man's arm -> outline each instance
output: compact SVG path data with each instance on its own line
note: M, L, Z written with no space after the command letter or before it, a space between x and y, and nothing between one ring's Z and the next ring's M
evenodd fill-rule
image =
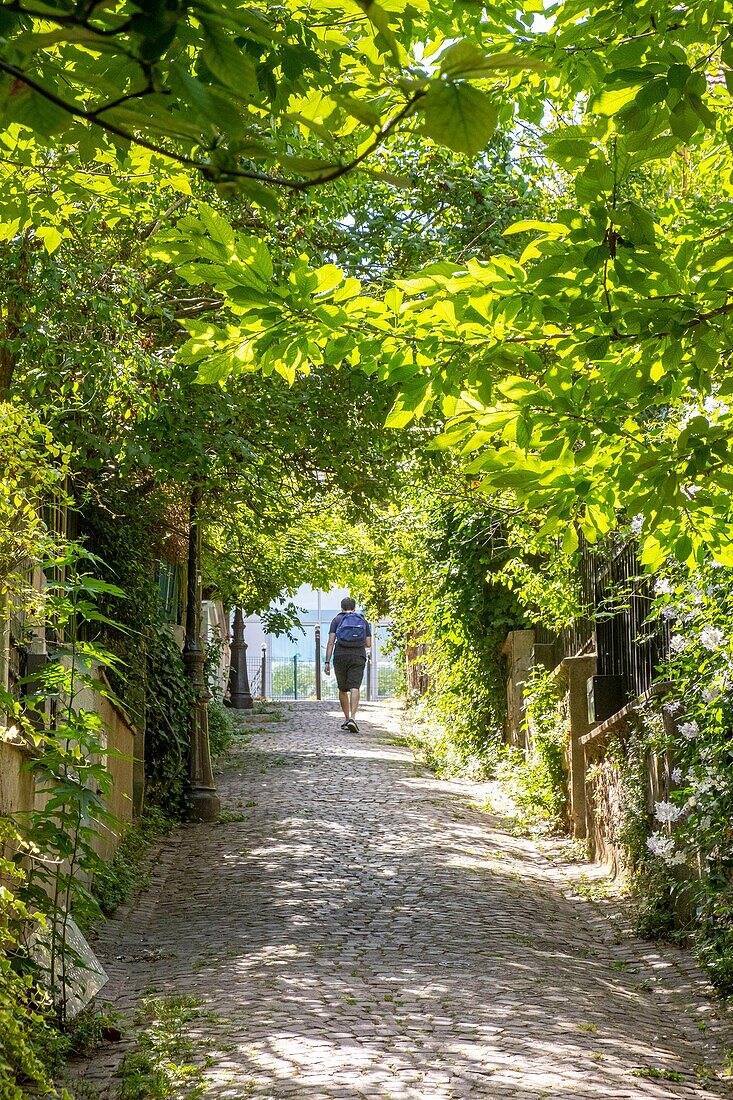
M329 674L331 655L335 644L336 638L335 632L330 632L328 638L324 666L324 671Z

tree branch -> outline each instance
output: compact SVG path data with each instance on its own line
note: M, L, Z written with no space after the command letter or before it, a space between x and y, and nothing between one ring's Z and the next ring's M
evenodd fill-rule
M160 146L99 116L100 112L105 112L118 105L119 101L107 104L91 111L69 102L43 86L16 66L0 59L0 72L6 73L73 117L98 127L108 133L182 165L200 172L209 180L244 179L294 191L302 191L337 180L352 171L370 156L389 138L401 121L411 113L417 103L426 93L422 90L415 92L401 110L380 130L367 148L353 160L315 178L297 180L252 170L234 168L220 169L213 165ZM126 96L125 101L148 93L147 88L136 95Z

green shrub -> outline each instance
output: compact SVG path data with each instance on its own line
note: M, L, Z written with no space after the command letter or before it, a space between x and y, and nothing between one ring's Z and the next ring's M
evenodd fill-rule
M124 902L149 884L149 869L146 857L152 844L158 839L168 833L174 823L158 808L150 807L138 823L125 826L122 832L119 845L111 861L95 874L92 889L103 915L109 916Z
M53 1085L52 1076L59 1067L68 1048L67 1039L58 1031L50 999L40 986L23 948L23 942L33 921L26 907L16 895L26 884L26 873L2 853L0 857L0 874L5 884L0 890L0 1100L27 1100L30 1095L54 1097L60 1095ZM22 841L8 818L0 821L0 843L16 848Z
M231 746L236 734L236 727L229 712L218 699L214 698L208 703L208 721L210 748L212 757L216 758L223 753Z
M562 710L565 688L564 682L538 665L533 669L524 686L528 746L526 752L516 748L505 749L498 770L498 775L509 796L518 809L526 824L546 823L555 829L564 826L567 818L568 778L566 757L568 738L567 719Z

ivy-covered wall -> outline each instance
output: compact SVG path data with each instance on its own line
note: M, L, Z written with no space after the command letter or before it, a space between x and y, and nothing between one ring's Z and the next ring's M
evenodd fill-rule
M179 819L187 814L189 718L191 691L178 644L168 624L169 608L161 602L157 567L162 558L181 551L172 535L168 502L159 493L137 498L118 492L84 504L80 524L99 562L98 567L104 578L119 586L128 598L115 601L114 611L118 625L105 629L106 641L122 662L113 684L140 733L136 750L143 767L137 769L135 809L139 814L144 804L160 807L170 818Z

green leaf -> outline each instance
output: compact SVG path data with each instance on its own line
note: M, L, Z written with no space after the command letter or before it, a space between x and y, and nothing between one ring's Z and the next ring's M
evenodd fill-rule
M587 161L593 148L591 141L581 137L560 137L546 141L545 150L549 158L566 167L570 168L579 166Z
M524 220L514 223L504 230L504 236L531 231L539 231L551 236L566 236L570 231L568 227L560 223L554 222L547 222L535 220Z
M369 101L346 95L335 95L333 98L347 113L369 127L374 128L379 126L381 118L381 112L379 108Z
M670 115L670 127L673 133L685 143L689 143L700 125L700 119L687 100L683 99L672 111Z
M579 544L579 538L575 527L572 523L568 525L563 534L562 541L562 550L564 554L571 555L577 551Z
M467 84L436 82L431 85L421 104L424 117L424 132L436 142L456 151L474 155L485 147L495 130L498 120L498 110L484 93Z
M378 31L384 41L395 64L401 66L403 62L403 53L393 31L390 26L388 14L376 0L356 0L365 12L369 20Z
M206 45L202 53L202 59L213 74L220 82L244 98L255 97L259 92L254 64L251 58L218 28L212 24L203 22Z
M25 87L6 101L7 118L30 129L43 138L53 136L72 124L72 116L62 108L51 102L41 94Z
M547 67L544 63L536 59L508 53L486 55L469 40L464 39L456 42L443 51L440 57L440 65L442 74L450 78L486 78L497 72L516 70L542 71Z
M41 226L36 229L35 233L36 237L42 241L47 252L51 255L61 243L63 238L62 235L55 226Z
M169 78L172 90L185 106L191 107L219 130L235 133L242 128L242 120L233 105L233 101L210 85L206 85L188 72L185 67L177 62L171 65Z
M615 115L635 100L641 86L638 83L629 87L613 88L606 89L592 99L589 108L592 113L603 115Z

